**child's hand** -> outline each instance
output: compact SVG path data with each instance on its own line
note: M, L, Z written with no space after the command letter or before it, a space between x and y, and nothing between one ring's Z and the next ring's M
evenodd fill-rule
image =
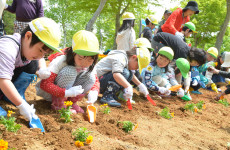
M95 102L98 98L98 92L97 91L93 91L91 89L88 95L88 101L85 102L92 104L95 103Z
M219 70L216 69L212 66L211 66L207 68L208 71L214 74L219 74Z
M35 107L32 105L34 104L30 105L24 100L23 100L21 105L17 106L16 106L19 110L21 115L23 115L26 119L30 121L34 115L35 116L36 116L35 113L36 110L32 107Z
M144 84L142 82L139 86L138 84L139 92L140 92L144 94L146 97L149 93L148 90Z
M181 87L178 91L177 96L179 97L183 97L185 92L184 91Z
M41 80L42 79L46 79L50 77L51 73L48 69L49 68L40 68L37 73L38 73L38 74Z
M123 96L127 99L131 99L133 95L133 87L131 85L129 86L128 87L124 89L124 93Z
M217 101L221 99L222 98L220 97L225 95L225 93L222 93L218 95L215 99Z
M166 95L170 95L171 93L171 91L163 87L159 87L159 90L158 91L162 94Z
M84 88L83 90L81 85L77 86L76 86L69 88L71 89L65 90L65 97L76 97L78 95L83 93L84 92Z

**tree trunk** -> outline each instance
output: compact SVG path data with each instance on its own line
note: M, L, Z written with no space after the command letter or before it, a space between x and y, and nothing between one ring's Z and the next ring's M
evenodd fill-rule
M93 29L93 25L95 22L98 16L101 12L103 9L104 5L105 5L107 0L101 0L100 4L93 16L90 20L86 26L86 28L85 29L89 31L92 31Z
M121 2L123 1L119 1L119 4L116 16L115 25L115 36L114 40L113 49L116 49L117 47L116 43L116 39L117 33L120 27L120 19L121 17L127 9L129 5L129 3L127 3L127 4L123 10L122 11L121 13L121 7L122 3Z
M223 40L223 38L225 34L227 28L230 20L230 0L226 0L227 6L227 11L226 16L224 22L221 27L220 30L220 31L217 35L216 44L215 42L215 46L218 50L220 54L220 52L221 47Z

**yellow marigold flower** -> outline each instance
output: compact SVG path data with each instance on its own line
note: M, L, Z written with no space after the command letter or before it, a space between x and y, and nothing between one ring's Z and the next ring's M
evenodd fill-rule
M136 125L135 125L133 130L135 131L137 129L138 125L137 123Z
M206 109L206 105L203 105L202 108L205 109Z
M198 109L196 108L194 108L194 112L198 112Z
M173 113L172 111L171 116L174 117L174 112Z
M71 101L65 101L64 104L66 107L71 106L72 106L73 102Z
M88 136L86 140L86 143L89 144L93 141L93 136Z
M218 66L218 62L213 63L216 65L214 66Z
M79 141L76 141L75 143L75 147L76 145L79 149L81 146L84 146L84 143Z
M108 104L106 103L102 106L108 106Z
M16 112L10 111L8 111L7 117L12 117L10 116Z
M8 148L8 142L3 140L2 138L0 141L0 150L7 150Z

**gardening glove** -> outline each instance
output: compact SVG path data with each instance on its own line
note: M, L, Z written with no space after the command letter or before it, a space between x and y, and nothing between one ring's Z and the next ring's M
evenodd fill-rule
M76 86L69 88L71 89L65 90L65 97L76 97L78 95L83 93L84 92L84 88L83 90L81 85L77 86Z
M180 32L177 31L175 34L177 37L183 40L184 40L184 35Z
M131 85L129 86L128 87L124 89L124 92L123 96L128 100L128 99L132 99L133 93L133 87Z
M162 94L165 95L170 95L171 93L171 91L163 87L159 87L158 91Z
M214 82L213 84L212 82L211 86L212 90L216 92L217 94L218 92L218 90Z
M95 91L91 90L90 91L88 95L88 101L85 102L90 103L95 103L95 102L98 98L98 91L93 90Z
M40 68L37 73L38 73L38 74L41 80L42 79L46 79L50 77L51 73L48 69L49 68Z
M21 102L23 103L18 106L16 106L19 110L21 115L23 115L26 119L30 121L32 118L32 117L36 117L35 113L36 109L35 111L33 103L32 105L30 105L24 100Z
M192 86L197 86L198 84L198 82L195 78L192 82Z
M139 86L138 84L139 92L140 92L144 94L146 97L149 93L147 88L142 82Z
M5 8L3 9L7 9L8 8L8 4L5 4Z
M183 97L185 92L184 91L182 88L180 88L177 93L178 98L179 97Z

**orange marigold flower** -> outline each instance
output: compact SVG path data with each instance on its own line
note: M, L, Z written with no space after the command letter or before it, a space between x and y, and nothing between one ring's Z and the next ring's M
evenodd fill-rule
M198 109L196 108L194 108L194 112L198 112Z
M75 143L75 147L76 145L79 149L81 146L84 146L84 143L79 141L76 141Z
M172 111L171 116L174 117L174 112L173 113Z
M205 109L206 109L206 105L203 105L202 108Z
M86 143L89 144L93 141L93 136L88 136L86 140Z
M8 142L3 140L2 138L0 141L0 150L7 150L8 148Z
M138 125L137 123L136 125L135 125L133 130L135 131L137 129Z
M10 111L8 111L7 117L12 117L10 116L16 112Z
M66 107L71 106L72 106L73 102L71 101L65 101L64 104Z

